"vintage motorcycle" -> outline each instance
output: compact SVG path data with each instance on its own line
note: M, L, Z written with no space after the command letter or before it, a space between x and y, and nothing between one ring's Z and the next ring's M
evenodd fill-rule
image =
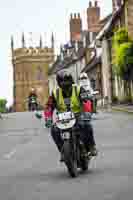
M70 98L64 98L64 102L67 108L68 109L64 112L60 112L56 109L53 116L52 114L53 119L52 120L52 124L51 124L51 120L49 124L53 126L57 127L59 131L63 141L63 145L61 153L61 159L65 164L71 177L77 177L78 175L78 169L80 169L83 171L87 171L88 169L89 164L92 158L91 153L89 154L86 150L84 143L81 141L80 136L81 135L80 131L79 124L81 125L85 123L90 123L91 119L91 113L87 111L88 112L84 112L84 111L79 114L78 115L73 113L70 104ZM84 93L83 93L81 99L83 101L87 100L85 95L89 95ZM37 111L36 115L40 120L40 115ZM50 121L51 119L51 113L50 115Z
M55 125L60 131L61 136L64 142L62 150L62 152L64 160L63 160L66 166L71 177L77 177L78 173L78 168L82 169L83 171L87 171L89 162L91 159L92 158L87 152L84 145L80 139L80 133L79 129L77 125L77 121L76 117L73 112L69 111L67 112L61 113L57 113L57 120L55 123ZM81 119L79 120L88 120L88 115L87 118L81 114L80 117Z
M29 111L34 111L38 109L38 104L35 98L31 98L29 105Z
M64 142L63 145L62 151L61 153L63 158L62 162L64 162L66 166L71 177L77 177L78 175L78 170L79 168L84 172L88 170L88 166L90 161L92 157L90 153L89 155L84 145L80 139L80 133L79 129L77 125L77 118L73 112L71 111L69 111L61 113L57 111L55 115L55 119L53 123L53 126L56 126L59 130L61 136ZM79 120L83 121L84 120L91 120L89 113L82 113L78 119ZM42 116L41 112L35 112L36 117L40 119L42 118Z

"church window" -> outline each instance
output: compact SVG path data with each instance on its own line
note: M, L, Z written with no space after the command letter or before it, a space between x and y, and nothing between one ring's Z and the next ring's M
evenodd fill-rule
M21 73L19 71L17 74L16 80L17 78L17 81L21 81Z
M44 80L44 74L42 68L40 66L37 68L36 79L39 80Z
M25 72L25 81L28 81L28 72Z
M90 83L91 81L91 86L93 89L94 91L96 88L96 80L92 78L91 77Z

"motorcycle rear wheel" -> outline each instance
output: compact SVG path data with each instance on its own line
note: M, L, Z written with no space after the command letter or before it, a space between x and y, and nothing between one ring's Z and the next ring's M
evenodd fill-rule
M67 165L68 172L70 175L70 176L74 178L78 176L78 173L77 160L73 158L72 154L70 141L65 141L63 146L63 150L65 161L66 167Z

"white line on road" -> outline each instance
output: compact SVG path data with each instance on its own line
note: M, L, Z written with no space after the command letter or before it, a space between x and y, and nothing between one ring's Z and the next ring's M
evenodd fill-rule
M10 159L16 152L16 149L13 150L9 153L4 155L3 157L6 159Z

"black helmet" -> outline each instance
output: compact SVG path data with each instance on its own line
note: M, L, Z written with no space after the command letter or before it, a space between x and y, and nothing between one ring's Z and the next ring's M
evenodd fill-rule
M61 87L61 86L63 79L63 72L59 71L60 72L57 72L56 76L56 80L59 87Z
M57 73L56 78L57 82L60 88L61 87L63 89L70 87L71 87L74 82L73 79L72 75L68 72L66 71L61 71Z

